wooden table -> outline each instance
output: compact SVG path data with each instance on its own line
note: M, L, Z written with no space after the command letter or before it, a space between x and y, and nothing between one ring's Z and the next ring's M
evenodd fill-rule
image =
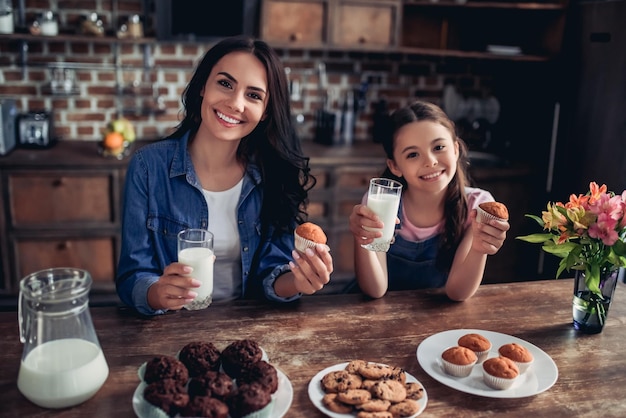
M269 355L270 361L288 376L293 386L294 398L286 417L323 417L308 398L307 387L312 377L319 371L334 364L358 358L400 366L418 379L426 388L429 401L422 417L474 417L478 416L569 417L597 416L626 417L626 286L619 282L603 333L593 335L581 335L571 325L572 279L559 280L483 285L473 298L463 303L450 302L436 291L415 291L393 292L378 300L370 300L359 294L310 296L290 305L271 305L250 301L238 301L225 306L214 305L203 311L182 311L148 319L139 317L126 309L113 307L91 308L93 321L110 370L107 381L97 394L82 405L59 411L42 409L30 403L19 393L16 384L22 350L18 335L17 313L0 313L0 415L14 417L39 416L133 418L132 395L138 383L137 367L156 354L174 354L187 342L200 339L210 341L221 349L234 340L248 338L256 339ZM556 362L559 375L556 384L546 391L530 397L510 399L498 399L467 394L439 383L423 370L416 359L416 349L425 338L438 332L460 328L470 328L500 332L518 337L541 348Z

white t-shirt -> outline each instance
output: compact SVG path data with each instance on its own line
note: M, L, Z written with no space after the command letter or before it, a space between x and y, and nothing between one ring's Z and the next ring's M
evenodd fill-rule
M202 190L209 209L209 220L208 229L214 234L214 253L216 257L214 267L214 288L212 297L214 301L222 301L235 299L241 296L242 280L240 239L237 224L237 207L241 193L243 177L234 187L228 190L217 192Z

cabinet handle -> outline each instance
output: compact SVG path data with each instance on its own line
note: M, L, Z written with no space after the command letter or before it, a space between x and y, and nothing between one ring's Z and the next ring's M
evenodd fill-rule
M65 251L70 249L72 245L71 246L71 242L67 241L62 241L64 242L60 242L57 247L59 251Z
M65 179L66 178L58 178L54 180L53 179L52 185L55 187L60 187L64 186L66 182Z
M290 34L289 39L292 43L293 42L301 40L302 36L302 34L298 32Z
M358 43L360 44L364 44L368 42L366 41L368 41L366 36L363 35L358 38Z

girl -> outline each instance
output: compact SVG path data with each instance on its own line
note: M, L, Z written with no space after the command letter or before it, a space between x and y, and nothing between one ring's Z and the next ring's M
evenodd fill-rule
M454 124L439 107L427 102L417 101L409 106L398 110L391 116L392 135L382 140L387 157L387 168L383 176L400 181L403 187L394 242L387 253L369 251L361 247L381 235L382 221L364 204L355 205L349 219L350 228L355 240L355 270L358 285L364 293L375 298L381 297L389 290L394 290L445 287L446 294L451 300L462 301L472 296L481 282L488 254L494 255L504 243L509 223L491 220L487 225L476 222L476 207L482 202L494 200L490 193L480 189L468 187L467 167L467 150L461 139L456 136ZM377 228L370 232L364 227Z
M303 157L291 121L286 75L277 54L264 42L244 37L235 37L222 40L206 53L183 93L184 118L173 134L164 140L145 146L137 151L129 165L126 179L122 245L116 287L121 300L141 313L149 315L180 309L198 295L192 290L200 285L188 267L177 262L177 233L184 228L206 228L215 234L214 301L262 295L274 301L291 301L303 294L313 294L329 282L334 263L326 247L322 246L301 255L294 250L293 231L306 215L303 205L315 180L309 173L308 158Z

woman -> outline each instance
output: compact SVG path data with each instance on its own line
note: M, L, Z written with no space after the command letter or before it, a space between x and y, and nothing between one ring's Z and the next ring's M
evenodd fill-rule
M333 269L332 258L324 245L302 255L294 250L293 230L307 216L303 208L315 179L309 173L308 158L303 157L291 120L286 76L278 55L264 42L245 37L232 37L219 42L205 54L183 94L184 118L172 136L137 150L129 165L126 179L122 247L116 283L118 293L123 302L148 315L180 309L197 295L192 289L201 286L188 267L177 262L177 232L187 228L204 228L215 234L214 301L263 295L271 301L291 301L303 294L313 294L328 283Z
M360 246L380 237L383 224L373 211L364 204L355 205L349 219L350 228L355 240L355 267L358 284L362 291L372 297L381 297L389 290L429 288L444 288L449 299L461 301L471 297L481 283L488 255L495 254L503 245L509 226L507 221L490 220L486 223L475 222L476 208L480 203L494 200L493 196L485 190L469 187L466 174L467 154L465 144L456 136L454 124L440 108L430 103L418 101L393 113L391 121L393 133L383 139L383 146L387 155L387 169L382 177L397 180L403 184L395 240L387 253L368 251Z

